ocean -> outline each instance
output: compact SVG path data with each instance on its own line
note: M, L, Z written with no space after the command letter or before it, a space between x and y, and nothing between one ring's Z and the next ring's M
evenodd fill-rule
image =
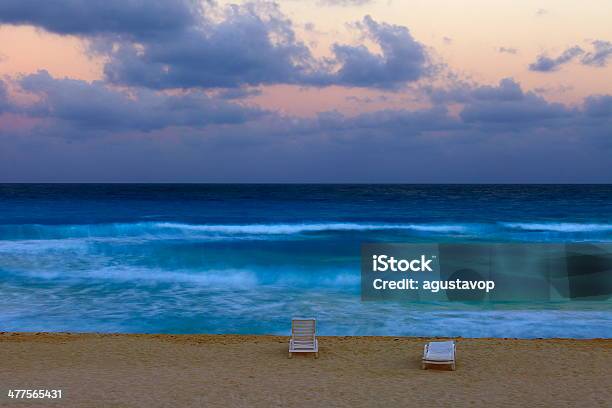
M0 184L0 331L289 334L291 316L317 317L320 335L364 335L538 338L560 337L581 338L612 338L612 301L480 304L409 302L361 302L360 297L360 248L362 243L487 242L612 242L612 185L277 185L77 184Z

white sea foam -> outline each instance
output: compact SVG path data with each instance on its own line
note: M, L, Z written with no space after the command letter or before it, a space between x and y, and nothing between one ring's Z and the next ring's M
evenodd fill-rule
M396 224L374 223L314 223L292 224L242 224L244 225L202 224L162 223L155 224L160 228L172 229L186 231L195 231L215 233L238 234L296 234L308 232L339 231L365 231L388 230L409 230L429 232L464 232L468 227L464 225L454 224L445 225L431 224Z
M95 279L113 282L136 282L142 284L173 283L183 283L232 289L244 289L256 287L258 283L256 274L252 271L239 269L220 269L201 271L171 271L146 268L122 267L104 267L97 269L61 271L63 272L42 270L25 272L24 275L42 279L67 279L72 280Z
M78 225L22 225L16 226L0 225L0 242L10 240L33 240L83 238L102 238L141 237L146 239L167 238L186 236L191 237L201 237L212 236L216 238L227 237L253 236L290 235L330 231L388 231L392 230L403 231L429 232L438 234L449 233L462 233L473 227L466 224L368 223L343 222L317 223L292 223L232 224L198 224L167 222L140 222L138 223L90 224Z
M612 231L612 224L594 223L529 223L508 222L504 223L500 223L506 228L533 231L567 232L569 233L574 232L601 232Z

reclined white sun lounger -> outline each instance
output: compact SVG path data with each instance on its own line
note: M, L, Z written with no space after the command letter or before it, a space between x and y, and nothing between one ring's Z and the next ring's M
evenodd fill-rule
M292 334L289 343L289 358L292 358L292 353L315 353L315 358L318 358L318 342L316 338L316 320L313 318L292 318Z
M451 340L452 341L442 341L430 342L425 345L422 361L422 369L426 369L428 364L445 365L450 365L451 369L455 371L455 342Z

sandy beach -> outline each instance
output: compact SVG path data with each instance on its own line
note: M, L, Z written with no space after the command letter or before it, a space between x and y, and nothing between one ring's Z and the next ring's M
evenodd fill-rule
M404 406L492 407L527 406L560 407L606 407L612 398L612 340L555 340L459 339L457 371L420 370L420 359L423 345L427 339L383 337L320 337L320 359L304 354L287 359L287 338L275 336L201 335L144 335L16 333L1 333L0 338L0 362L1 406L124 407L222 407L299 407L307 405L337 407ZM9 400L7 396L8 389L62 389L62 400Z

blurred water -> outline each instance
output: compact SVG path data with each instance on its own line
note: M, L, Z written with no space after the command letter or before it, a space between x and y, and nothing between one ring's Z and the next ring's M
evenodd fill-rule
M365 242L612 242L612 186L504 186L236 185L0 185L0 331L75 331L189 333L287 333L292 315L317 316L321 334L526 337L612 337L611 301L497 305L362 303L359 297L359 248Z

